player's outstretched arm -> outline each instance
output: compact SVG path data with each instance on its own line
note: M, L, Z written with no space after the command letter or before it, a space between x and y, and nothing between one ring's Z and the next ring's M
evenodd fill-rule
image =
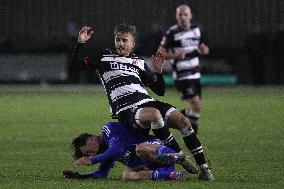
M84 70L94 69L96 68L95 63L95 62L93 59L93 57L89 57L85 54L83 52L83 47L85 46L84 44L92 37L93 31L91 27L85 26L80 30L80 31L78 35L78 42L76 45L76 46L73 51L71 61L69 65L69 70L73 71Z
M93 164L90 157L83 157L79 159L75 162L76 165L81 166L89 166L93 165Z
M90 166L99 163L113 161L115 159L116 155L120 153L120 149L121 150L123 149L117 145L114 145L112 146L102 153L95 156L91 157L86 156L82 157L75 161L75 164L78 166Z
M86 174L80 174L80 173L68 170L64 170L62 171L62 175L64 178L71 179L89 179L87 178L96 179L103 179L107 178L107 177L109 173L111 168L113 168L115 160L110 160L110 161L106 161L101 163L100 164L99 168L94 172Z

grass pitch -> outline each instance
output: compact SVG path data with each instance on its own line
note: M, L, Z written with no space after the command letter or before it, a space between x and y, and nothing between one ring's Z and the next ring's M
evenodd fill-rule
M207 88L203 92L201 127L199 135L205 148L207 159L210 159L217 180L211 183L199 181L195 175L191 176L185 181L177 182L163 181L159 182L149 181L141 181L123 182L120 178L124 166L119 163L111 171L108 180L86 180L82 181L66 180L59 174L62 169L71 169L83 172L93 171L97 167L74 167L70 154L69 145L72 138L82 132L99 132L104 123L110 121L109 110L107 100L103 90L99 89L71 91L57 90L0 90L0 188L85 188L108 188L126 188L132 189L149 188L162 189L169 188L173 189L190 188L284 188L284 89L262 88ZM174 89L168 89L165 97L159 98L153 95L157 99L165 101L175 105L180 109L186 105L180 100ZM187 151L178 132L173 132L186 153Z

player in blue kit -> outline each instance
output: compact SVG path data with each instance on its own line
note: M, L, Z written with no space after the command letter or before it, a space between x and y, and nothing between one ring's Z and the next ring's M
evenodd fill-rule
M132 133L123 124L116 122L110 122L103 127L101 135L93 135L86 133L80 135L73 139L71 147L73 151L73 156L76 165L86 165L88 166L100 163L98 170L92 173L86 174L80 174L76 172L68 171L63 171L63 175L65 178L78 179L84 179L88 178L101 179L106 178L115 161L118 161L129 167L128 170L124 171L122 178L125 180L149 179L154 180L179 180L185 177L185 172L181 172L175 171L175 163L182 165L189 173L198 174L199 168L186 157L163 145L160 140L152 136L139 135Z

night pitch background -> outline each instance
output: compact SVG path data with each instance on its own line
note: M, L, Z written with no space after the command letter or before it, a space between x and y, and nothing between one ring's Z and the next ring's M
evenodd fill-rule
M283 188L284 172L284 130L283 126L284 120L284 90L280 88L205 88L203 96L201 127L199 135L205 148L206 157L210 160L216 178L215 182L205 182L198 180L196 175L189 175L186 180L180 182L162 181L137 181L125 182L120 180L121 174L125 167L119 163L111 171L108 180L87 180L81 181L64 179L59 172L64 169L72 169L81 172L87 172L95 170L97 166L89 167L76 167L73 163L70 153L69 145L73 137L83 132L98 133L105 122L111 121L108 110L109 108L103 88L87 88L79 90L75 88L64 89L51 88L47 89L39 88L28 89L24 88L7 88L0 90L0 142L1 146L0 155L0 188L85 188L149 188L162 189L169 188L173 189L190 188ZM174 104L180 109L184 106L174 89L168 88L165 97L159 98L153 95L156 98ZM186 150L179 132L173 132L185 153L189 154Z
M16 0L0 0L0 180L0 189L36 189L40 188L109 189L132 189L147 188L161 189L226 188L284 188L284 52L284 36L281 42L280 34L284 35L284 0L157 0L58 0L54 1ZM176 6L186 3L192 8L193 22L201 26L209 39L210 55L201 59L202 73L202 86L218 86L203 89L199 136L205 149L206 157L211 163L216 181L208 183L198 180L196 175L190 175L185 181L177 182L132 181L128 182L121 181L121 174L125 167L119 163L111 171L108 180L87 180L81 181L64 179L61 174L61 170L68 169L86 173L94 170L98 167L76 167L71 159L70 144L72 138L83 132L98 133L105 123L111 121L107 98L95 71L69 72L70 57L79 32L82 26L88 25L94 27L94 37L90 40L88 49L91 54L104 48L113 48L113 31L116 24L123 22L134 24L137 28L137 54L150 60L157 47L151 47L153 40L151 36L165 32L170 26L176 23L175 16ZM158 97L151 93L154 98L170 103L180 109L186 108L186 104L181 101L174 88L167 86L165 97ZM164 74L167 84L174 84L171 75L171 65L167 64ZM189 154L184 145L181 135L176 130L174 134L185 153ZM256 82L254 68L261 68L258 74L262 79ZM152 26L159 26L158 31L154 31ZM261 38L249 41L260 34ZM258 60L254 62L255 50ZM249 51L251 44L254 48Z

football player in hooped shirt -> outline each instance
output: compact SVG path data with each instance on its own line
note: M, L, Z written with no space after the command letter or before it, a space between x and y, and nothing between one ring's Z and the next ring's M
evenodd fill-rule
M201 76L199 61L199 57L209 54L208 40L202 31L198 26L191 23L192 15L190 7L186 5L179 5L176 10L176 17L177 23L169 28L165 34L161 42L161 46L159 47L158 51L163 51L166 59L173 59L174 61L172 65L173 71L173 77L175 81L176 88L181 95L182 99L185 100L188 105L188 107L180 111L191 120L191 124L196 134L197 134L199 125L198 122L200 117L201 105L201 94L202 92L200 80Z
M135 130L137 135L142 134L147 135L151 128L155 136L159 139L167 146L177 152L181 152L180 148L170 131L168 127L179 129L183 137L184 142L192 154L201 169L201 178L204 180L213 180L209 178L212 174L209 169L204 156L203 149L200 141L194 132L188 118L178 111L172 105L152 99L144 87L147 86L154 92L161 96L165 94L165 85L162 70L164 63L164 53L158 52L153 58L152 63L156 73L151 72L144 60L131 53L135 46L135 42L136 30L135 26L127 24L120 24L116 26L114 33L115 39L115 52L108 50L103 53L94 60L83 55L83 49L87 41L91 38L93 32L91 27L83 27L78 36L78 42L72 57L73 65L77 64L79 69L97 69L99 73L108 98L112 114L117 116L118 120L131 130Z
M79 174L78 172L68 171L63 171L63 177L71 179L84 179L88 178L99 179L103 179L107 177L109 172L115 161L119 161L130 168L123 172L123 180L136 180L140 179L143 180L147 179L156 180L180 180L185 177L185 172L181 172L175 171L175 163L181 164L189 173L197 174L200 169L186 157L163 145L161 141L152 136L139 136L132 133L122 124L118 122L110 122L103 127L101 135L93 135L86 133L80 135L73 139L71 146L73 152L73 156L77 165L85 165L89 166L95 164L100 163L98 170L92 173L86 174Z

